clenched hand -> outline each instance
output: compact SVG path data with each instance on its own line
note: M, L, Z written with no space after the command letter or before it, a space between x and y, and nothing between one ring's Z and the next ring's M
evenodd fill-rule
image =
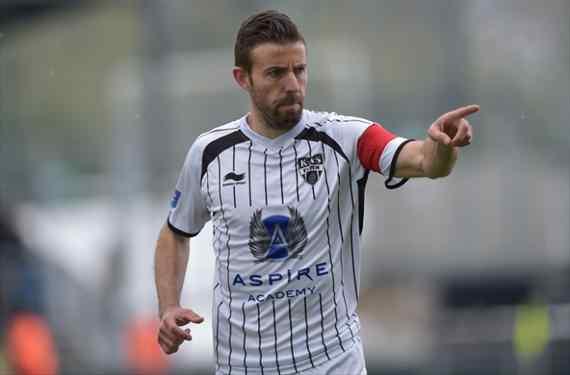
M177 352L179 347L183 342L192 340L191 332L189 328L184 330L179 327L192 323L200 324L205 320L200 316L191 310L180 307L171 307L165 311L161 318L161 320L158 335L158 342L162 350L167 354L171 354Z

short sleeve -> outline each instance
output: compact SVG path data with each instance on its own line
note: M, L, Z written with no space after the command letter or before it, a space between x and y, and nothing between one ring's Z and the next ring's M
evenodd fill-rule
M369 126L358 139L358 157L364 168L378 172L387 177L385 184L388 189L393 189L403 185L409 179L399 179L394 176L396 162L399 154L404 145L411 141L393 134L377 123Z
M183 167L178 178L175 190L170 203L170 210L168 218L168 225L173 232L186 237L192 237L198 234L210 217L205 200L201 192L202 178L201 172L202 152L198 144L194 142L187 155Z

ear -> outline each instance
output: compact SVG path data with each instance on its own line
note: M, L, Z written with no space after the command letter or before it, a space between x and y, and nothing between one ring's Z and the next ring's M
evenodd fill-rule
M234 67L232 71L234 79L238 84L240 87L247 91L249 91L251 86L249 73L244 69L240 67Z

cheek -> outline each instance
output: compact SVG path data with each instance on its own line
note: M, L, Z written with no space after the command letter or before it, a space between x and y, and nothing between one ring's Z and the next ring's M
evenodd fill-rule
M261 86L255 86L255 87L252 91L252 95L256 102L258 103L266 106L271 104L275 101L276 97L275 93L271 89L270 87L264 87L260 85Z
M305 76L300 78L299 79L298 81L300 86L303 93L305 93L307 85L307 77L305 73Z

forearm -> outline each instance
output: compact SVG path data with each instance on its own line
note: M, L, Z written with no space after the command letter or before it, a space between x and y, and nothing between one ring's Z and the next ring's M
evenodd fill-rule
M161 231L157 243L155 253L155 281L159 305L159 315L161 316L168 307L179 306L180 302L180 297L185 276L189 253L189 244L187 239L176 235L165 225Z
M432 178L444 177L450 174L458 157L458 151L457 147L449 146L434 141L429 137L423 142L422 149L422 169L425 176Z

